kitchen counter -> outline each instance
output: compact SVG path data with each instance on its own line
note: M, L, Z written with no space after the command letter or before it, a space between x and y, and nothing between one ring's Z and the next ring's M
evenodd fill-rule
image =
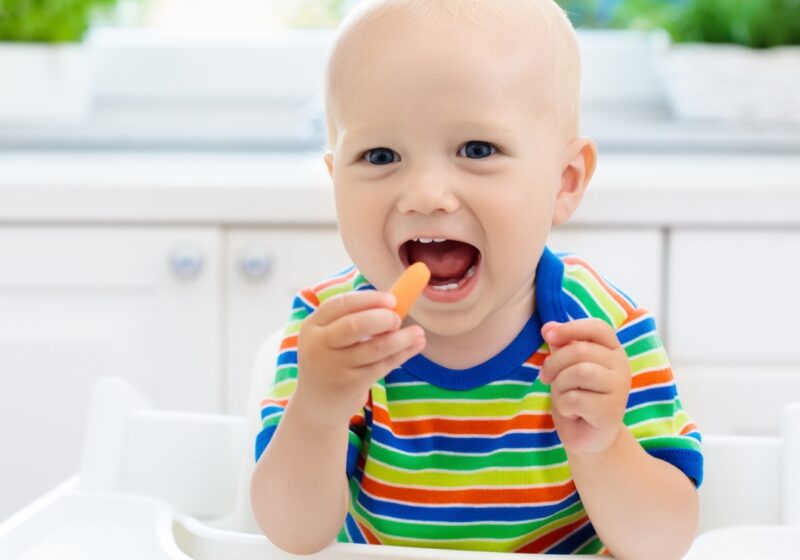
M331 183L320 154L272 153L180 152L10 152L0 154L0 224L82 223L260 225L335 224L335 211ZM662 153L601 153L598 168L583 203L570 223L574 225L655 226L708 226L741 225L800 226L800 156L793 154L769 155Z

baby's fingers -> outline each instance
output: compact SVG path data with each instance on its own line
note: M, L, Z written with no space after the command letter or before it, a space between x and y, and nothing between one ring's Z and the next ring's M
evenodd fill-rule
M390 310L394 307L396 300L393 295L383 292L371 290L367 291L357 291L335 296L324 302L309 318L316 324L320 326L327 325L351 314L374 308L385 308Z
M400 327L401 321L398 315L389 308L373 308L343 316L325 327L325 345L332 349L341 349L348 348L368 338L394 331Z
M422 352L425 346L425 340L423 335L411 345L396 353L386 357L378 362L368 365L363 368L369 377L370 385L382 378L414 356Z
M425 338L423 329L418 326L411 326L398 331L379 335L374 337L369 340L356 345L348 351L350 355L350 365L357 367L367 366L381 362L398 354L424 344Z

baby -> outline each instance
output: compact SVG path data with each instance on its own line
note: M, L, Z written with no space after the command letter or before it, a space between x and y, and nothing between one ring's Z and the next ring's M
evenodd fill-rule
M330 151L324 157L333 181L340 234L354 265L297 295L282 345L274 387L262 404L263 429L257 439L251 498L255 520L272 543L295 554L316 552L333 541L472 550L575 554L607 554L630 559L679 559L691 544L698 522L697 490L703 473L699 431L682 407L654 318L579 256L551 252L545 243L550 229L568 220L580 203L596 166L597 148L591 139L579 136L579 55L575 31L554 0L369 0L358 4L343 22L329 55L325 87ZM394 298L386 291L408 265L424 261L433 277L404 322L393 310Z

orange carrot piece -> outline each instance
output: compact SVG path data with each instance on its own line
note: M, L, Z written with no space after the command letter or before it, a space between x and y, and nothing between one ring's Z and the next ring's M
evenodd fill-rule
M422 293L430 278L431 274L427 266L423 262L419 261L408 267L389 290L395 297L397 301L394 311L399 315L401 319L404 319L414 304L416 300Z

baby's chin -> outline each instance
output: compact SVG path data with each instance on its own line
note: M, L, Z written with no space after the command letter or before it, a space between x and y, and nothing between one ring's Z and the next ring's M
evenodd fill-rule
M474 309L467 311L434 311L426 309L427 310L414 310L410 313L409 318L412 322L420 326L429 334L435 335L441 337L459 337L467 335L473 332L482 322L482 317L477 316Z

